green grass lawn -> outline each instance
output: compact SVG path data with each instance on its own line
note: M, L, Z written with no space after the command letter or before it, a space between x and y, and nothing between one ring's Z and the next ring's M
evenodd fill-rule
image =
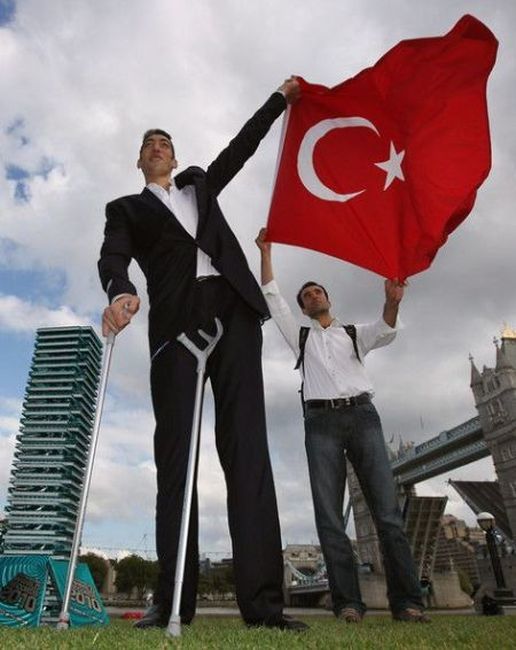
M184 629L181 639L166 639L162 630L143 631L132 629L131 623L115 619L108 627L74 629L62 632L47 628L31 629L18 629L0 628L0 647L4 650L25 648L30 650L71 648L83 650L90 648L99 649L150 649L154 648L247 649L265 650L279 648L320 649L344 648L361 649L365 648L392 649L397 648L453 650L457 648L476 648L486 650L516 649L516 617L507 616L491 617L472 616L434 615L432 623L427 625L396 623L386 616L369 616L359 625L344 624L331 617L308 616L304 619L310 626L310 630L302 634L262 629L247 630L239 619L231 617L207 617L199 616L191 627Z

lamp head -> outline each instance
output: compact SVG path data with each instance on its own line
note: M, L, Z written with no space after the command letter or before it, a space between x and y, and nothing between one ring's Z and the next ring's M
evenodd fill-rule
M482 512L477 515L477 520L479 527L486 532L494 528L495 522L495 518L491 513L487 512Z

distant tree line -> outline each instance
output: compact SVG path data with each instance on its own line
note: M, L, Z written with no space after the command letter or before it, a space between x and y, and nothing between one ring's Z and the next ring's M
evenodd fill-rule
M155 590L157 584L158 564L156 561L147 560L137 555L133 554L116 561L111 560L107 560L93 553L89 553L80 557L80 561L85 562L89 568L96 586L101 592L108 570L108 563L111 562L115 570L116 574L114 585L119 593L130 593L136 589L138 599L144 599L146 593Z
M230 565L224 565L222 566L212 566L209 571L200 575L198 587L198 592L200 595L207 594L216 594L235 593L235 584L233 567Z
M108 570L108 562L112 563L116 572L115 587L119 593L130 593L136 589L138 599L143 600L148 592L154 592L157 587L158 569L157 561L147 560L134 554L117 561L107 560L93 553L88 553L80 557L80 561L84 562L88 565L96 586L101 592ZM211 567L207 572L200 575L198 591L199 594L217 594L234 593L235 589L233 567L229 565Z

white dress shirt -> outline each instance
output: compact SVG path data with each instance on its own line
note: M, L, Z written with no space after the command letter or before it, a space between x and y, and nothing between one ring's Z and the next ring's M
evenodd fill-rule
M374 323L356 325L357 341L361 362L357 359L351 338L346 332L341 322L336 317L328 328L323 328L316 319L311 319L311 329L305 346L304 363L300 369L303 379L303 394L305 400L316 399L335 399L356 396L362 393L373 395L373 386L363 363L364 358L369 351L389 344L395 337L400 324L396 322L397 328L392 328L381 318ZM299 355L299 335L300 325L282 296L274 280L261 287L272 317L297 359Z
M173 179L169 191L158 184L151 182L146 186L173 214L187 232L195 239L198 225L198 212L195 194L195 189L193 185L185 185L182 189L178 189ZM201 248L197 247L196 277L209 276L215 276L220 274L211 263L211 259ZM127 295L123 293L113 297L111 304L120 298ZM106 290L109 290L111 279L107 286Z
M188 233L195 239L198 225L198 211L195 193L195 189L193 185L186 185L182 188L178 189L173 180L169 192L163 187L155 183L149 183L147 187L174 215ZM197 258L196 277L215 275L221 275L213 266L210 258L199 246L197 249Z

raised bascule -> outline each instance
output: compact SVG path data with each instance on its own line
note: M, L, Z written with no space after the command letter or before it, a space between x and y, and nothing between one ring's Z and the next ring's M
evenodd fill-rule
M39 328L37 334L12 465L6 510L8 523L4 538L4 549L0 559L0 625L35 625L54 622L57 617L76 523L95 410L102 351L102 344L92 327ZM81 566L76 574L71 623L105 622L105 613L87 566Z

